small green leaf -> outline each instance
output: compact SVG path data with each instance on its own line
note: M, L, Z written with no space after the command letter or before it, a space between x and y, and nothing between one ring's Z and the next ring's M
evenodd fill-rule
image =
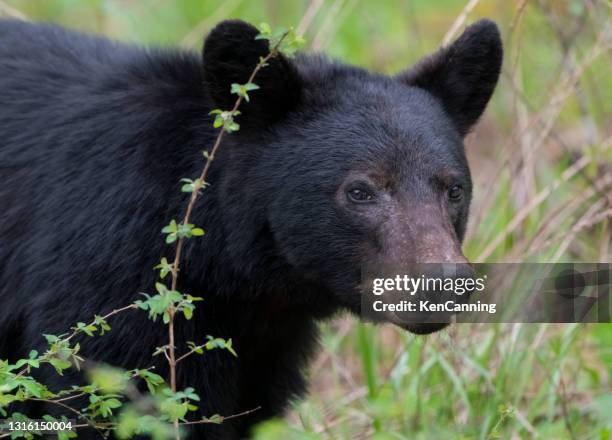
M252 83L241 84L233 83L231 86L231 93L236 94L245 99L248 103L250 99L247 92L259 89L259 88L256 84Z
M110 394L121 392L127 387L127 379L124 372L119 369L106 366L95 368L89 371L88 374L92 383L103 393Z
M260 32L255 38L256 40L261 39L268 39L272 36L272 31L271 27L268 23L262 22L259 27L259 32Z
M57 358L50 358L48 361L54 368L59 375L63 375L63 371L69 368L70 368L71 364L68 360Z
M172 220L171 220L170 224L164 227L162 230L163 233L174 233L176 232L178 227L177 223L174 219Z
M158 265L155 266L154 269L158 269L160 272L160 278L163 279L170 273L173 271L173 264L169 263L166 257L163 257Z
M168 289L166 285L162 283L158 282L156 282L155 285L155 287L157 291L160 295L163 295L167 293L168 291Z
M230 133L238 131L240 127L240 125L232 121L233 122L228 123L225 128L228 133Z
M223 423L224 419L224 417L218 414L215 414L211 416L204 419L209 423L215 424L219 424Z

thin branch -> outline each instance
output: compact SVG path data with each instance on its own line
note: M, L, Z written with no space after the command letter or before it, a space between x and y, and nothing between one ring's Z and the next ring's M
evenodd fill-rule
M113 310L107 314L102 316L102 319L105 320L113 316L128 310L132 309L136 309L139 307L135 304L129 304L129 305L116 309ZM82 330L76 329L68 337L63 340L67 342L75 336L80 333L82 333ZM89 325L95 325L96 321L94 318L93 322L92 320Z
M170 386L173 393L177 392L177 375L176 366L177 362L176 355L174 319L176 312L175 306L170 306L168 312L169 316L168 329L169 334L168 355L168 359L170 370ZM290 31L286 31L278 40L267 55L260 59L246 82L251 84L261 69L267 65L267 62L278 55L280 46ZM205 164L199 177L198 181L205 184L210 168L220 146L226 131L223 126L217 136L210 152L207 156ZM179 237L177 241L174 260L172 264L171 278L171 290L176 291L178 283L178 279L180 268L181 257L185 243L185 237ZM188 225L197 200L200 194L199 190L195 189L191 194L181 225ZM235 102L230 114L234 115L243 101L244 95L239 95ZM180 440L179 429L179 423L177 419L174 424L176 436L176 440Z
M195 353L197 351L202 349L206 347L206 344L204 344L197 346L193 347L190 351L177 358L176 361L177 364L181 361Z
M137 304L132 304L113 310L107 314L100 317L105 320L113 316L128 310L138 308ZM77 328L73 332L63 339L64 342L68 342L74 337L78 334L84 332ZM18 378L22 376L30 371L30 367L28 366L23 369L17 373L15 377ZM95 318L89 325L93 325L97 322ZM38 360L42 361L46 361L44 355Z
M262 408L259 405L258 407L239 413L228 416L221 416L220 420L223 422L235 418L241 417L250 414ZM202 419L197 421L183 422L179 425L193 425L198 424L217 423L219 422L214 422L209 419Z
M81 419L85 421L91 427L96 430L103 439L106 438L94 421L90 419L79 411L64 403L56 400L41 399L37 398L33 398L30 400L36 401L53 404L60 406L65 409L77 415Z

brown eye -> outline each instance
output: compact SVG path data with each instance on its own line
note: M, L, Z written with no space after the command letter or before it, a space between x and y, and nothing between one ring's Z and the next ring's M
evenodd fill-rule
M456 202L460 201L463 195L463 188L459 185L455 185L450 188L448 192L448 196L451 201Z
M369 191L362 189L358 188L354 188L347 191L347 198L351 201L355 203L366 203L374 200L374 196Z

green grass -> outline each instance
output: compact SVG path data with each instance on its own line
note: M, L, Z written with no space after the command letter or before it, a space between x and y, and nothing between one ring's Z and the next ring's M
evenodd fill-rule
M345 317L323 325L322 351L311 370L311 396L296 404L286 418L261 425L257 438L266 439L487 439L498 438L607 439L612 437L612 325L533 325L523 324L457 325L430 337L417 337L388 326L373 327ZM518 1L482 0L467 17L468 23L480 17L494 18L502 29L506 51L504 74L486 115L466 143L475 181L475 197L465 252L474 261L554 261L611 262L610 184L612 169L612 57L610 45L564 88L564 78L580 69L610 21L610 6L600 2L529 0L521 14ZM29 17L48 20L134 42L200 48L205 33L220 19L233 17L284 25L298 25L312 1L227 1L15 0L2 2ZM382 72L395 73L436 48L463 8L464 2L420 0L325 0L305 34L310 44L337 58ZM580 160L587 161L578 172L571 172Z

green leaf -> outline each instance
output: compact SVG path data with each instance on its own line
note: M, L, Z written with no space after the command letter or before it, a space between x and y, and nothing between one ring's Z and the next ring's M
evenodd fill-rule
M158 282L156 282L155 285L155 287L157 291L160 295L163 295L167 293L168 291L168 289L166 285L162 283Z
M209 423L215 424L219 424L223 423L224 419L224 417L218 414L215 414L209 417L205 418L204 419Z
M155 266L154 269L158 269L160 272L160 278L163 279L170 273L173 271L173 264L169 263L166 257L163 257L158 265Z
M245 91L251 91L256 90L260 88L259 86L253 83L248 83L244 84Z
M43 338L44 336L46 340L49 345L50 345L59 341L59 337L55 335L45 334L43 334Z
M168 244L174 243L177 239L177 234L179 226L175 220L173 219L168 225L163 228L161 232L167 234L165 241Z
M50 358L48 361L54 368L59 375L63 375L63 371L71 367L71 363L69 361L65 359L55 358Z
M162 230L163 233L173 233L177 232L178 227L177 223L174 219L172 220L171 220L170 224L164 227Z
M20 380L20 385L29 392L33 396L38 398L42 398L46 388L43 384L39 383L34 380L30 379Z
M227 132L236 131L240 126L234 122L234 117L235 117L241 114L240 111L214 111L210 113L216 115L213 124L214 127L217 128L223 127Z
M150 393L155 395L162 385L165 385L165 380L161 376L154 373L145 369L137 370L136 374L143 379L146 383Z
M227 123L225 128L228 133L230 133L235 132L239 130L240 126L239 124L232 121L232 122Z
M173 422L179 420L184 420L188 410L187 406L180 402L175 401L173 398L168 398L163 401L160 406L160 409L164 415L169 421Z
M219 348L220 349L225 349L229 351L233 355L236 357L238 356L232 346L232 339L225 340L221 338L214 338L211 336L206 336L209 340L205 345L206 350L211 350Z
M266 22L262 22L259 27L259 32L260 32L256 37L256 39L269 38L270 35L271 37L272 31L271 26L267 23Z
M99 315L95 315L94 318L94 324L98 326L99 330L99 335L104 335L106 332L111 330L111 327L103 317Z
M200 179L199 178L194 180L185 178L180 180L184 183L181 188L182 193L183 192L190 193L195 191L199 191L202 188L206 186L206 184Z
M186 319L189 320L193 317L193 308L187 308L187 307L183 309L183 313Z
M124 411L122 411L119 417L119 422L115 432L118 438L123 439L128 439L133 437L138 432L139 422L139 415L137 411L130 407Z
M304 38L296 34L294 28L289 28L289 29L281 27L273 30L267 23L262 23L259 28L260 32L255 38L256 40L265 39L269 40L269 46L271 50L277 46L279 52L283 53L286 57L293 57L296 52L303 46L305 42ZM263 59L260 59L260 64L263 64Z
M112 394L124 391L127 384L127 379L123 370L106 366L91 369L88 373L91 383L103 393L108 394Z
M248 103L250 99L247 92L259 89L259 86L253 83L240 84L234 83L231 86L231 93L236 94L245 99Z

